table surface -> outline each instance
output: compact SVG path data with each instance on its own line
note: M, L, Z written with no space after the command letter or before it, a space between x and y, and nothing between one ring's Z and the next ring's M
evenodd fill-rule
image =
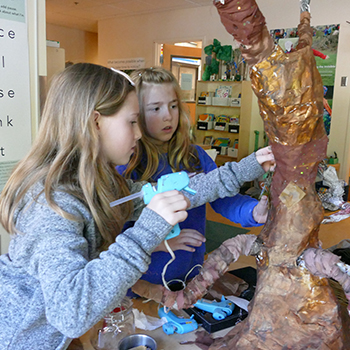
M200 350L195 344L181 345L180 342L189 341L194 341L196 337L194 331L186 334L179 334L167 335L163 332L162 327L158 328L158 329L151 331L136 329L136 333L141 333L150 335L157 341L157 350ZM151 301L143 304L144 298L140 298L138 299L133 299L134 307L150 316L157 317L158 303ZM237 262L231 264L229 270L233 270L249 266L255 266L255 258L251 256L241 256ZM90 334L89 332L79 338L82 344L84 350L94 350L89 341ZM212 334L213 338L222 337L228 333L233 327L230 327ZM190 317L183 311L174 311L179 316ZM199 326L198 330L203 330L203 328Z
M195 340L195 332L193 332L181 335L182 334L165 335L161 327L153 331L136 330L137 333L143 333L152 336L157 342L158 346L157 350L196 350L200 348L193 344L185 345L181 345L180 342L187 341L191 341ZM350 232L350 218L349 218L336 223L324 224L320 225L319 238L322 243L323 248L328 248L337 244L342 240L348 238L348 232ZM139 299L134 299L134 307L142 311L147 315L157 317L158 304L152 301L143 304L143 299ZM237 262L231 264L229 270L233 270L249 266L256 268L255 257L251 256L241 256ZM89 335L88 333L81 337L80 338L84 350L94 350L89 341ZM232 328L232 327L211 334L214 338L226 335ZM259 234L262 228L263 227L255 227L250 229L250 234ZM181 311L183 316L188 317L188 315L183 311ZM200 326L198 330L204 330ZM332 214L330 211L326 215Z

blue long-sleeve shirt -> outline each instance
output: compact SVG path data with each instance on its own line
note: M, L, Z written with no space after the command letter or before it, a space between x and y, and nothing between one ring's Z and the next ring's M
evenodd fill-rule
M233 222L241 224L244 227L259 226L252 216L253 209L257 205L258 201L248 196L238 194L233 197L220 198L210 203L210 204L215 211ZM165 276L167 282L177 279L184 281L188 272L195 266L203 264L206 247L204 242L200 247L195 247L195 252L190 252L182 250L178 250L174 252L176 259L168 267ZM152 253L151 262L148 270L141 278L151 283L158 284L163 284L161 275L164 267L171 257L168 252L159 251ZM179 225L181 229L195 229L205 236L206 218L206 205L189 210L187 219ZM203 172L206 174L217 167L215 163L201 147L196 146ZM157 171L153 177L154 181L166 174L172 173L172 170L167 161L166 156L160 159ZM186 278L193 278L198 272L200 267L196 267ZM121 175L125 171L126 166L118 166L117 169ZM138 180L139 178L135 170L130 177L134 180ZM132 226L132 223L128 223L124 228ZM128 296L134 296L129 290Z

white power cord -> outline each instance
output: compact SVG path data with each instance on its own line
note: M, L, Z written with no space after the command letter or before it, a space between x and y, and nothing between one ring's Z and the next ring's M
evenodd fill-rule
M162 281L164 286L167 290L171 291L170 287L169 289L169 284L172 282L180 282L183 286L183 290L186 286L186 281L188 277L196 267L202 267L202 265L201 264L197 264L191 268L189 272L186 275L184 281L183 281L180 279L176 279L170 280L168 283L165 279L165 277L166 271L168 267L176 258L176 257L173 251L170 247L167 240L165 240L164 243L168 251L171 256L171 258L164 267L162 273Z

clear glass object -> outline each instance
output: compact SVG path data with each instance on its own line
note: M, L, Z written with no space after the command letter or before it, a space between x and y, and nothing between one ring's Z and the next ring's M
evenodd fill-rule
M118 350L118 345L121 339L128 335L135 333L135 325L134 316L132 310L133 305L131 300L126 296L122 301L120 306L114 309L111 313L107 314L104 318L91 329L90 341L95 350Z

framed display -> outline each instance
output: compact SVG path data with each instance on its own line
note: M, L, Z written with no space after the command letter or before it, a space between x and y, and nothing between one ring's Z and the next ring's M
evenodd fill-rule
M213 136L205 136L203 142L204 145L211 145L213 140Z

